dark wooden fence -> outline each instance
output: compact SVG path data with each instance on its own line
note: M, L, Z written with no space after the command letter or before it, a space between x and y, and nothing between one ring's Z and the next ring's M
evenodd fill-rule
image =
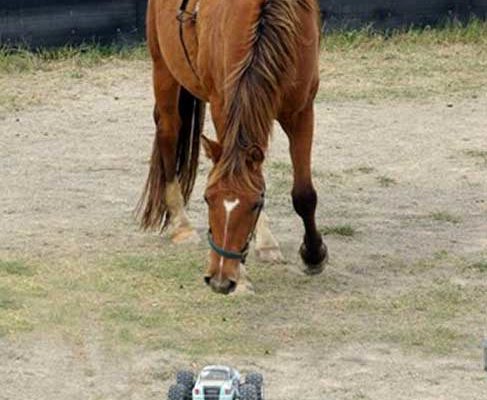
M436 24L450 18L456 18L464 20L474 15L484 19L487 12L487 0L321 0L320 3L325 26L329 28L342 27L354 28L370 24L379 29L395 28L403 26L418 25L422 26Z
M0 42L5 44L14 43L25 44L32 47L47 46L56 46L68 44L76 44L87 41L108 42L116 41L121 42L133 42L143 38L146 6L147 0L0 0Z
M145 12L147 0L0 0L0 44L22 43L32 47L75 44L85 41L112 42L132 42L143 37ZM487 0L321 0L320 4L326 28L343 27L356 27L371 23L378 28L387 28L415 24L421 25L432 24L451 16L463 18L473 13L484 18L487 13Z

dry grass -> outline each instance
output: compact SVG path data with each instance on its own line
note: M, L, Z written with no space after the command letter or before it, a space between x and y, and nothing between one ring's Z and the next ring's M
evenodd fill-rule
M451 24L441 29L412 30L387 34L379 34L367 30L332 34L324 40L324 49L321 60L321 86L318 98L322 100L335 100L364 99L372 101L382 100L386 98L399 98L422 99L440 96L450 96L465 93L473 95L487 86L487 76L485 72L487 64L487 24L479 21L474 21L467 25Z
M58 98L72 99L78 95L72 91L72 87L81 83L87 85L108 86L131 78L142 70L148 70L149 64L145 46L118 49L93 46L75 48L67 47L56 50L42 51L35 53L22 49L12 50L0 49L0 119L12 113L38 106L53 105L51 93L56 93ZM104 71L108 66L111 72L108 76ZM39 87L38 81L43 81L43 87Z
M131 61L148 59L147 51L144 45L132 47L111 47L92 45L87 45L78 47L71 47L69 46L52 50L40 50L37 52L32 52L23 48L12 49L4 48L0 48L0 74L33 73L67 69L78 70L84 68L92 68L100 65L109 63L115 60Z
M383 34L379 34L368 30L332 33L324 38L321 60L321 86L317 101L340 101L352 99L362 99L373 101L395 98L410 99L424 99L437 96L474 95L487 86L487 24L475 20L466 26L451 24L441 29L413 30ZM69 87L71 82L92 79L93 74L107 65L123 65L128 76L132 77L142 68L149 69L149 61L145 45L129 48L87 46L76 48L71 47L34 53L22 49L14 50L0 49L0 117L22 109L49 103L48 93L35 91L35 83L41 75L44 82L51 82L52 90Z

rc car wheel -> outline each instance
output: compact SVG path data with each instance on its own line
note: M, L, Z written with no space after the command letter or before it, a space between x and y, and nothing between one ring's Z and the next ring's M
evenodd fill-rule
M195 384L195 377L193 372L191 371L186 370L182 370L177 372L176 379L177 384L180 384L184 386L190 391L192 390Z
M170 386L168 394L168 400L186 400L188 399L187 394L187 389L184 385L180 384L175 384Z
M251 384L245 384L241 385L239 391L239 395L240 400L257 400L259 399L257 390L255 386Z
M245 383L247 384L251 384L255 387L257 392L258 400L263 400L263 375L259 373L255 372L250 372L252 373L247 374L245 378Z
M191 371L186 370L182 370L177 372L176 377L176 381L178 385L183 385L186 389L185 395L187 399L191 399L192 395L192 390L195 384L195 377L193 372Z

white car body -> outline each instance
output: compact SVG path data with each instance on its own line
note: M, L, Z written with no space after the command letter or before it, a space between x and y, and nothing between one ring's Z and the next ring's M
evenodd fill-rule
M211 365L205 367L199 374L192 392L192 400L236 400L240 394L238 392L240 383L240 373L236 370L230 367L221 365Z

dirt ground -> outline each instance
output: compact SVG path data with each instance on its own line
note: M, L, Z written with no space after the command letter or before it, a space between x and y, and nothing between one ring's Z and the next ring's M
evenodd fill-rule
M487 252L487 91L473 95L439 96L425 100L397 99L369 102L365 100L322 100L316 104L317 126L314 153L315 180L319 193L318 221L320 226L352 226L353 235L328 235L331 261L324 273L337 278L338 286L323 297L318 292L313 300L318 307L326 296L339 298L343 287L366 292L372 297L407 290L409 285L431 285L442 279L459 288L486 290L485 274L456 269L456 264L467 265L484 262ZM161 246L170 246L157 235L139 231L132 215L145 178L152 137L150 73L147 63L133 63L129 69L119 64L102 66L82 77L50 80L44 75L16 81L19 94L32 89L33 104L0 115L0 260L24 259L53 264L52 272L71 261L85 265L98 258L126 254L157 254ZM228 362L247 370L255 368L265 373L269 400L297 399L484 399L487 392L487 375L482 371L480 342L487 329L487 318L482 311L463 312L448 321L462 335L453 348L434 353L371 337L354 343L337 341L322 347L318 339L282 342L272 354L253 357L210 354L199 357L171 350L149 349L142 343L120 352L107 350L96 324L87 319L84 330L73 341L60 331L35 329L27 333L9 334L0 339L0 400L129 399L163 399L175 369L191 363ZM289 163L285 136L276 127L268 162L269 199L266 207L287 262L279 268L299 277L297 252L303 230L289 200ZM202 239L206 230L206 207L201 198L209 163L202 159L201 173L188 211ZM431 268L426 275L408 273L407 266L429 260L447 260L445 268ZM376 332L380 320L367 317L366 311L356 323L360 330ZM398 260L399 266L387 270L382 260ZM485 295L479 297L478 309L485 310ZM256 297L261 295L256 281Z

